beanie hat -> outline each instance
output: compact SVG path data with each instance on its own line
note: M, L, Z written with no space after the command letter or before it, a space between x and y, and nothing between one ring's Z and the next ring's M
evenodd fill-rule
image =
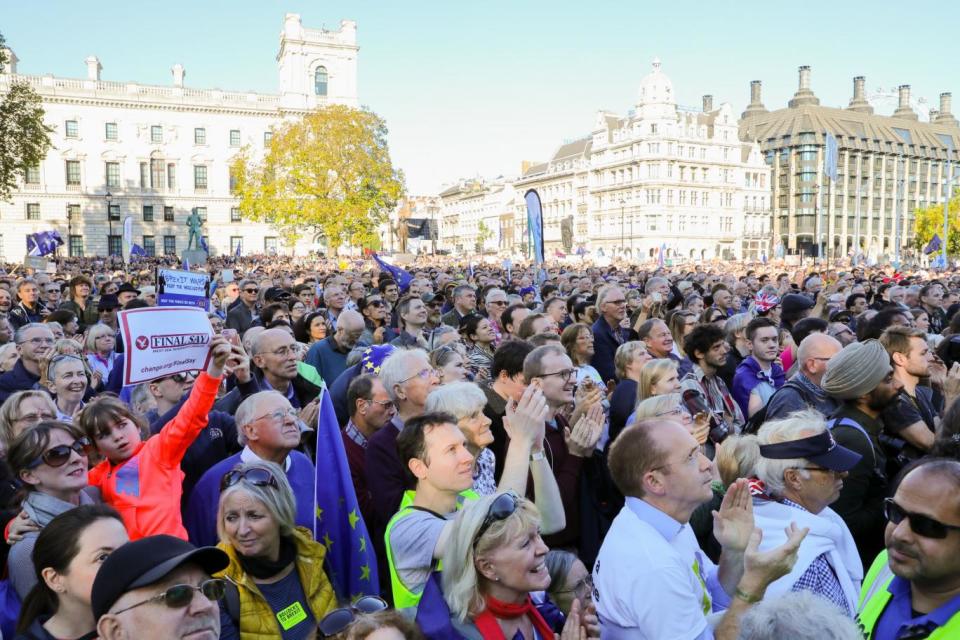
M783 315L788 316L813 308L816 304L812 299L802 294L791 293L784 296L781 300L781 309Z
M853 343L844 348L828 362L820 387L829 395L840 400L850 400L868 393L875 389L892 370L888 353L876 339Z

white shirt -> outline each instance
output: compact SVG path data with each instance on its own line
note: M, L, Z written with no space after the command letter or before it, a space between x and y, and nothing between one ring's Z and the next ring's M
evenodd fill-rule
M643 500L627 497L625 505L614 521L603 542L593 570L594 599L601 625L603 639L686 640L713 637L708 627L707 615L728 605L730 600L719 584L716 565L702 552L689 525L680 523Z
M259 456L246 445L240 454L241 461L247 464L255 462L268 462ZM288 455L285 460L283 465L285 473L289 471L291 463L290 456Z

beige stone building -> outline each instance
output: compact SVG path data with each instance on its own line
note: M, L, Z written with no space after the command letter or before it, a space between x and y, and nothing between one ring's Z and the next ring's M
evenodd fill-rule
M853 79L853 95L847 108L823 107L812 90L810 67L799 67L799 89L785 108L768 112L761 100L761 81L751 83L751 101L741 116L739 131L741 140L758 143L772 172L773 237L779 253L815 255L821 242L829 258L858 254L870 259L881 261L910 256L915 209L942 202L949 161L956 163L960 146L960 127L951 112L951 93L941 93L939 110L931 111L927 123L911 107L909 85L899 86L899 106L891 116L877 115L865 96L865 80L861 75ZM838 143L837 180L834 184L824 173L826 133L834 134Z

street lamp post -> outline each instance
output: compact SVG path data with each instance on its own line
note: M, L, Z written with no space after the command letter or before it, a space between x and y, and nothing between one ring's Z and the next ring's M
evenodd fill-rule
M952 193L951 184L960 179L960 174L952 175L952 162L948 160L944 190L943 221L942 255L943 267L945 271L947 267L947 253L949 225L949 203Z
M111 209L112 195L108 189L105 195L106 207L108 223L108 245L107 249L108 257L112 255L111 250L111 245L113 236L112 227L112 213Z
M625 236L625 224L624 226L625 218L624 219L625 211L625 200L621 198L619 202L621 209L621 237L620 254L622 259L624 254Z

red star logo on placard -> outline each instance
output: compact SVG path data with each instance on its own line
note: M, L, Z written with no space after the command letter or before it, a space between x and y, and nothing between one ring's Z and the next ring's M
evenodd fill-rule
M135 341L135 344L138 349L142 350L146 349L149 345L149 339L145 336L138 336Z

